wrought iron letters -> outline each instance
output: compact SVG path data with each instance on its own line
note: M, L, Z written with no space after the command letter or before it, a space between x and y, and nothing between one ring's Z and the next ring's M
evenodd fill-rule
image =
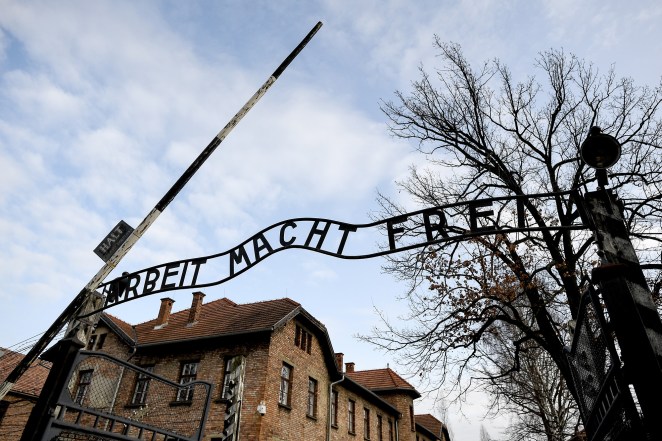
M345 259L358 259L369 258L450 241L457 241L480 235L525 231L573 229L584 229L584 225L531 227L527 226L526 201L536 197L537 203L546 203L542 200L560 194L541 194L522 196L509 196L464 202L429 208L366 224L349 224L323 218L299 218L282 221L262 230L230 250L208 256L171 262L148 268L132 273L125 273L115 280L101 284L98 289L107 297L103 309L143 296L171 290L197 288L220 284L244 272L271 255L286 249L304 249ZM380 232L386 232L389 246L376 251L372 248ZM569 191L560 195L570 195Z

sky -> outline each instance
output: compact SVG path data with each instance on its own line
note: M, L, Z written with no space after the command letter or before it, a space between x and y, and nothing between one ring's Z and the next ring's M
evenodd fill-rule
M104 263L92 251L120 219L136 227L193 160L319 20L324 26L262 99L226 139L109 277L176 260L208 255L230 249L268 225L295 217L320 217L351 223L366 223L378 209L377 191L409 204L393 183L407 175L409 165L425 162L413 145L390 136L379 102L393 99L395 90L407 92L420 66L433 71L437 59L432 38L459 43L474 66L495 57L509 65L518 80L537 73L534 60L540 52L554 47L590 60L603 70L614 64L618 75L632 77L639 84L657 85L662 71L662 3L651 0L619 1L612 0L338 1L25 1L0 0L0 346L9 346L44 331ZM289 296L326 325L335 351L340 352L360 370L390 367L404 373L394 354L382 353L355 337L379 326L378 309L394 320L406 314L405 285L381 271L381 258L351 261L295 250L278 253L226 284L204 289L206 301L227 297L240 304ZM475 393L460 407L452 405L447 420L456 440L479 440L481 424L495 438L504 437L505 418L485 419L485 397ZM137 324L157 317L160 295L121 304L107 312ZM191 293L186 290L171 292L175 311L190 307ZM432 396L417 404L416 413L438 413ZM416 376L407 379L424 391Z

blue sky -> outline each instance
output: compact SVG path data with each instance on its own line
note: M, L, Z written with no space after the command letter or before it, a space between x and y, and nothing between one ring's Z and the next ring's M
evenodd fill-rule
M631 76L640 84L656 84L661 76L662 4L647 0L628 2L576 0L542 1L186 1L138 2L70 1L53 2L0 0L0 305L0 346L8 346L44 330L103 263L91 251L121 218L135 227L189 164L319 19L325 25L257 106L245 118L117 268L121 272L226 250L263 228L283 219L312 215L353 223L364 223L378 207L375 200L377 190L407 202L392 183L406 175L408 165L424 161L408 143L389 136L378 102L392 98L394 90L407 90L420 65L435 67L434 35L460 44L473 64L496 57L509 64L518 79L537 73L533 62L538 52L555 47L591 60L604 69L615 63L617 74ZM362 370L390 366L404 372L391 355L379 353L353 337L379 324L375 307L394 318L405 313L404 286L380 271L381 260L346 261L299 251L288 251L271 257L237 279L205 291L207 302L224 296L241 303L289 296L327 325L334 348ZM500 435L504 421L481 421L483 411L479 395L459 410L453 409L448 420L457 438L477 441L482 423L494 437ZM158 311L159 295L116 307L109 312L134 324L154 318ZM173 292L175 310L190 307L191 292ZM435 413L430 399L416 410Z

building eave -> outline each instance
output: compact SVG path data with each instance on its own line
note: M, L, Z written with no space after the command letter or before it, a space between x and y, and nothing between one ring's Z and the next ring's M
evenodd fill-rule
M39 397L39 394L20 391L10 390L7 394L7 396L15 396L25 400L36 402L36 401Z
M340 385L350 390L354 390L359 392L358 394L364 397L368 398L374 402L389 409L391 414L398 418L400 418L402 414L398 409L375 393L372 390L368 389L350 378L345 375Z
M431 438L434 440L439 440L440 438L440 434L436 434L425 426L417 422L415 423L416 431L417 432L419 432L426 436Z
M136 347L136 340L135 330L132 326L133 335L131 336L129 335L116 324L109 316L105 314L101 314L100 320L114 332L123 342L132 347Z
M405 393L412 396L415 399L420 398L421 394L416 390L411 388L397 387L389 387L385 388L371 388L371 390L376 393Z

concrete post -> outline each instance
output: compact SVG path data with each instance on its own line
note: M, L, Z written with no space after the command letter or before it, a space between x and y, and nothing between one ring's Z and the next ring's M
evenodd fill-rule
M601 190L585 194L586 207L592 222L592 226L603 265L593 270L593 280L600 284L603 297L620 347L626 378L633 385L643 413L645 427L654 440L662 439L662 349L662 324L625 225L620 208L611 191Z

